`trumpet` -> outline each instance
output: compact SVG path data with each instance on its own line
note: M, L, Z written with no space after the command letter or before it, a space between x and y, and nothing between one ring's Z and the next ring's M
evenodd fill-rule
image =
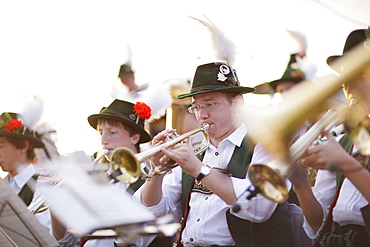
M141 162L145 161L159 153L162 149L171 147L181 142L195 134L202 132L204 136L206 143L204 147L195 150L195 154L197 155L203 152L209 147L210 141L207 131L209 128L209 124L205 124L200 128L198 128L181 135L169 141L158 146L154 147L147 151L141 153L135 154L129 149L125 148L118 148L113 151L111 158L111 164L114 171L119 170L121 174L116 178L120 181L126 183L134 183L141 177L145 179L149 179L155 176L160 175L169 171L177 166L177 164L166 165L159 167L160 166L155 167L153 171L149 171L146 169L140 166Z
M310 114L317 109L332 95L342 88L343 85L349 82L355 77L362 73L369 73L370 59L370 49L366 49L360 45L351 50L346 56L339 59L332 65L337 67L340 61L346 68L340 76L333 76L320 83L319 90L317 84L311 81L302 82L287 92L281 108L265 109L259 109L258 114L255 114L250 121L246 123L250 136L255 143L259 142L277 159L276 164L270 166L266 165L260 166L250 166L249 175L252 182L256 187L260 188L262 194L268 198L277 201L281 203L287 200L288 194L285 184L285 179L294 167L294 163L300 158L300 152L305 152L312 142L323 129L322 127L316 127L324 121L326 117L316 125L309 137L309 134L295 145L289 146L292 136ZM355 129L363 130L363 128L350 124L351 117L347 117L344 121L350 126L355 126ZM305 143L304 147L298 147L301 142ZM365 115L356 112L355 115ZM366 116L369 111L365 110ZM267 134L266 133L274 133L273 135Z
M108 154L109 150L107 149L103 149L99 155L93 160L93 164L95 164L107 154Z

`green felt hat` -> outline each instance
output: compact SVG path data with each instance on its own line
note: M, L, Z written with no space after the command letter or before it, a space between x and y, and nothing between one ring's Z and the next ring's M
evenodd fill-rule
M122 64L120 67L120 68L119 72L118 77L124 77L126 75L130 74L134 74L134 72L131 67L131 65L127 64Z
M305 73L298 67L297 58L298 54L294 53L290 55L290 59L286 68L281 78L276 80L270 81L269 84L272 89L276 91L276 88L280 83L287 82L297 83L301 81L305 80Z
M327 64L336 70L338 70L332 67L333 62L345 55L348 52L353 48L360 44L361 43L370 50L370 27L367 29L360 29L352 31L348 36L345 43L343 51L343 55L337 55L329 56L327 59Z
M241 94L253 92L255 89L253 88L240 86L237 76L234 70L228 65L224 63L220 62L211 63L198 66L196 71L194 77L191 89L189 93L177 95L177 99L181 99L194 96L195 95L214 92L233 92Z
M28 140L35 148L43 148L44 146L43 142L37 137L36 132L33 131L29 129L23 124L22 120L21 115L16 113L10 112L5 112L0 115L0 136L3 137L8 137Z
M151 137L148 132L145 131L144 127L144 123L147 118L139 117L141 116L135 108L139 103L134 104L126 101L115 99L108 107L104 107L99 114L94 114L89 116L88 119L89 124L95 129L97 128L98 118L105 118L120 121L133 127L136 131L140 133L140 138L139 143L144 143L150 141ZM144 109L149 111L151 109L144 104Z

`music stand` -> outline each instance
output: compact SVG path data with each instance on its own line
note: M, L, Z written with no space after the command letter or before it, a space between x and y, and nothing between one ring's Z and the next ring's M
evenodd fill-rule
M32 247L51 247L58 246L57 241L52 237L48 231L35 217L32 213L28 211L26 206L19 196L13 192L5 180L1 179L0 180L0 246L5 247L23 246Z

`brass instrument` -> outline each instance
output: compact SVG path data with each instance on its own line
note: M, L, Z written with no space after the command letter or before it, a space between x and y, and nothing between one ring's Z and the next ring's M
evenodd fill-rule
M48 209L48 205L46 200L44 196L40 194L35 200L36 201L31 202L27 208L32 214L35 214L43 212L47 210Z
M113 151L111 158L111 163L113 170L119 169L122 174L117 177L118 180L125 183L134 183L141 177L145 179L149 179L156 175L160 175L171 170L172 169L178 165L174 164L160 167L155 167L153 171L145 171L140 165L141 162L145 161L159 153L162 149L171 147L183 141L193 135L199 132L203 132L206 142L206 146L195 151L195 154L199 154L203 152L209 147L210 141L207 131L209 128L209 124L205 124L200 128L198 128L183 134L167 142L143 152L135 154L129 149L125 148L118 148Z
M267 109L260 109L250 117L250 121L246 121L250 136L255 143L259 142L277 159L276 164L270 167L267 165L251 167L249 172L253 184L261 190L263 195L270 199L280 202L284 202L287 198L287 191L284 181L287 175L294 167L294 163L299 156L299 152L304 152L307 148L298 147L299 142L290 148L289 146L292 136L302 124L307 117L311 114L334 93L341 89L343 84L350 82L353 78L363 73L370 73L370 49L366 49L360 45L354 48L343 57L337 60L333 66L338 66L339 62L344 65L345 70L338 76L329 77L324 81L317 83L310 81L303 82L293 88L288 92L279 106L274 106ZM360 116L364 120L365 116L368 123L367 110L362 109L362 113L357 111L353 115ZM310 145L317 133L311 134L313 136L302 139L305 145ZM343 121L351 120L351 117L346 117ZM357 125L350 124L350 128ZM317 127L317 131L324 129ZM360 101L357 105L361 106Z
M94 165L95 164L107 154L108 154L109 150L107 149L103 149L99 155L93 160Z
M49 209L49 205L45 197L41 194L36 198L36 199L29 204L27 208L31 213L35 214L43 212ZM61 181L58 182L57 181L53 187L54 188L60 185L61 183Z
M325 130L330 129L342 121L338 112L337 112L332 109L326 112L324 116L320 119L300 138L290 147L290 162L286 163L279 160L276 160L266 165L264 164L255 164L250 167L248 175L253 185L259 188L262 194L269 199L282 203L288 199L288 190L286 186L285 181L305 152L318 138L321 132Z

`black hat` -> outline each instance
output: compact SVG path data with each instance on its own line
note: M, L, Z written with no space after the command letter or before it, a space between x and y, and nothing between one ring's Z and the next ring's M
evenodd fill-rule
M106 118L121 121L131 126L140 133L140 138L139 143L143 143L147 142L151 140L151 136L145 131L144 126L145 119L147 119L150 117L151 111L150 107L143 103L139 102L135 104L125 101L116 99L107 107L102 109L100 113L91 115L88 117L88 121L91 126L95 129L97 128L97 123L99 118Z
M119 72L118 77L123 77L128 74L134 74L134 72L131 67L131 65L127 64L122 64L120 67L120 68Z
M43 148L44 146L43 142L39 139L36 137L36 133L25 126L24 125L21 118L21 115L16 113L10 112L5 112L0 115L0 136L7 137L15 138L24 139L28 140L35 148Z
M192 87L190 93L177 95L177 98L180 99L200 94L215 92L233 92L242 94L252 92L256 89L253 88L240 86L237 76L234 70L228 65L224 63L220 62L211 63L198 66L193 79Z
M276 91L276 88L280 83L287 82L297 83L301 81L305 80L305 73L300 69L298 65L297 56L303 58L303 56L301 56L295 53L294 53L290 55L290 59L283 75L280 79L271 81L269 83L270 87Z
M365 45L366 40L370 40L370 27L367 29L360 29L352 31L348 36L345 43L343 51L343 55L339 55L329 56L327 59L327 64L332 67L332 63L339 58L343 56L353 48L360 44L361 43L363 43L364 47ZM369 44L366 46L370 46Z

